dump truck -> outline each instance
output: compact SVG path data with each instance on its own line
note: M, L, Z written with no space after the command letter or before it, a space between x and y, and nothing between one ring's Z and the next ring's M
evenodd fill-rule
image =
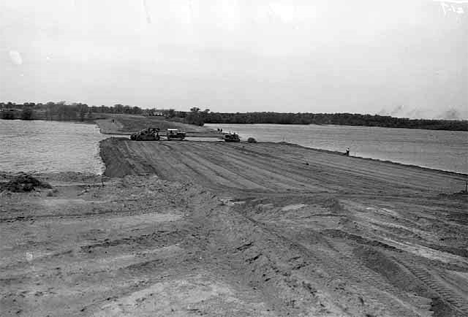
M155 141L160 140L160 136L159 133L160 129L158 128L147 128L132 134L130 137L131 140L142 141Z
M224 137L224 141L227 142L240 142L240 138L238 134L236 133L230 133L232 132L225 134Z
M181 131L178 129L167 129L166 135L168 141L173 140L184 140L186 136L186 133Z

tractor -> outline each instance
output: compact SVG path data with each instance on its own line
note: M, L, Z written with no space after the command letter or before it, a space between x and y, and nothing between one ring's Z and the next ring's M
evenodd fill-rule
M175 140L179 140L181 141L185 139L186 135L186 133L181 131L178 129L167 129L166 135L168 141Z
M224 137L224 141L227 142L240 142L240 138L238 134L236 133L230 133L232 132L225 134Z
M158 128L146 128L148 129L144 129L132 134L130 137L131 140L142 141L155 141L160 140L159 131L161 130Z

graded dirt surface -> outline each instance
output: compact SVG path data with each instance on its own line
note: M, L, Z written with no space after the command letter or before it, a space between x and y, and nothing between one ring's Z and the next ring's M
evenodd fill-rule
M101 143L101 153L107 168L104 177L69 174L43 175L41 179L51 184L54 189L42 189L29 193L1 192L0 197L0 305L3 316L374 316L468 316L468 198L463 192L467 176L352 157L285 144L176 141L139 142L112 137Z

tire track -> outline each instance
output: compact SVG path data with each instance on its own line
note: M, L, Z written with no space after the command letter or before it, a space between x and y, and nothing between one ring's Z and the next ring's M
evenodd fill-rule
M347 258L345 261L341 260L339 254L330 255L319 249L315 248L312 250L288 237L277 230L269 228L268 226L251 218L244 216L257 225L286 244L292 249L298 250L304 259L307 259L307 264L303 266L303 270L310 271L306 276L314 276L318 266L330 275L331 281L345 280L350 285L360 285L358 290L360 295L364 296L364 301L371 303L371 307L379 312L379 314L386 316L411 317L415 317L415 310L411 307L403 306L401 300L397 300L393 289L377 275L370 273L359 265L351 262ZM418 316L427 316L427 311L422 312L418 311ZM333 284L327 283L327 287Z
M179 154L186 159L184 160L189 162L185 164L203 170L201 174L209 180L211 180L212 186L210 187L215 187L220 185L230 187L234 187L242 189L267 190L267 188L261 184L256 182L251 179L243 177L244 176L231 170L225 167L228 165L224 163L222 167L218 164L214 164L208 160L199 155L195 154L192 152L187 151ZM218 180L221 184L215 184ZM210 173L213 177L210 177Z
M468 315L468 300L460 297L460 296L444 286L437 282L433 277L427 270L410 265L402 263L415 277L421 281L434 292L451 307L467 315Z
M245 169L251 169L258 173L258 171L265 170L264 174L266 178L273 179L282 183L289 183L286 189L291 188L303 191L307 189L320 192L327 191L334 191L344 189L338 182L336 182L320 169L305 165L303 161L293 160L286 160L279 156L273 156L270 154L257 151L253 160L250 151L236 147L223 154L237 164L242 163ZM286 188L271 188L275 190L283 190ZM248 155L241 152L249 152ZM328 182L322 182L325 178ZM238 155L240 151L242 154Z
M242 170L248 172L252 171L272 181L275 186L269 188L273 190L296 189L296 190L321 191L325 189L330 190L330 189L323 185L319 186L313 178L305 176L305 171L298 170L298 168L290 169L288 164L284 164L284 161L280 160L275 164L270 161L272 160L263 160L259 162L248 157L241 156L234 154L229 154L225 153L224 155L228 157L242 167ZM249 173L252 178L253 173ZM311 171L307 171L308 174ZM302 172L304 173L297 173Z
M255 159L245 159L243 155L238 153L233 154L225 152L213 151L210 152L197 149L196 154L192 151L180 151L184 156L188 156L196 163L195 166L203 166L219 173L215 176L231 179L241 178L239 189L259 190L260 189L269 190L278 189L270 186L273 184L277 186L288 183L287 185L280 186L282 190L293 188L299 188L303 190L305 185L309 183L305 178L303 183L294 181L293 178L298 178L297 174L284 175L285 172L278 173L277 170L284 171L278 166L269 166L263 162L259 162ZM265 181L259 184L258 179L273 179L273 182ZM218 159L213 165L213 157L222 157L227 159L222 160ZM276 173L271 171L276 169ZM269 186L265 187L267 183ZM206 143L202 145L208 145Z
M298 148L292 145L272 144L265 144L265 147L270 148L272 152L278 152L278 147L283 146L288 148L280 152L283 156L288 157L288 160L295 160L299 157L312 163L316 163L322 166L328 166L332 171L346 174L350 177L356 177L367 176L366 182L370 180L375 183L386 185L391 182L392 187L397 187L406 186L410 189L420 191L439 191L444 188L452 187L454 183L459 182L464 183L463 176L452 173L434 170L426 170L418 167L406 166L384 161L376 161L354 157L344 157L336 153L325 153L312 149L302 148Z
M299 160L286 151L282 152L281 156L273 157L269 154L257 151L256 154L264 157L265 164L257 164L258 169L266 169L265 165L269 167L268 170L278 170L279 167L283 174L288 174L296 178L303 179L298 182L311 186L311 182L327 190L340 191L344 190L348 191L353 188L360 188L360 192L367 186L366 190L371 190L383 186L388 186L388 182L384 178L378 176L374 170L369 171L366 167L361 168L353 166L351 170L348 161L347 164L330 164L330 160L326 161L319 161L317 165L316 158L306 158ZM240 160L238 153L233 153L232 156L235 160ZM304 170L304 161L310 161L309 167ZM398 184L401 191L401 178L392 185ZM246 163L250 165L252 161L247 159ZM314 168L314 165L320 166L320 169ZM310 177L304 176L306 172ZM366 184L373 184L370 187ZM237 152L241 150L237 147ZM342 184L347 184L345 188Z
M174 181L190 181L200 176L196 173L188 166L182 163L178 160L173 158L174 154L170 145L159 142L156 144L152 142L153 146L149 150L144 148L143 150L139 152L148 161L153 163L154 169L157 173L158 176L164 179Z
M418 316L431 316L433 312L429 312L430 306L419 301L415 301L415 298L409 297L407 293L402 293L401 290L389 283L383 276L368 268L358 259L356 259L355 253L348 251L342 251L341 253L346 259L347 266L353 274L358 274L359 278L365 281L367 285L371 285L379 290L392 295L397 298L400 305L405 307ZM418 309L414 309L415 306Z

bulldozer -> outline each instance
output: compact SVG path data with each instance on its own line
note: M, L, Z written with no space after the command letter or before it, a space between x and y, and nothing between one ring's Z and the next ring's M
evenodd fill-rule
M178 129L167 129L166 135L168 141L173 140L179 140L181 141L185 139L186 135L186 133L181 131Z
M130 137L131 140L142 141L155 141L160 140L160 136L159 133L160 129L158 128L147 128L132 134Z
M227 142L240 142L240 138L238 134L236 133L230 133L232 132L225 134L224 137L224 141Z

